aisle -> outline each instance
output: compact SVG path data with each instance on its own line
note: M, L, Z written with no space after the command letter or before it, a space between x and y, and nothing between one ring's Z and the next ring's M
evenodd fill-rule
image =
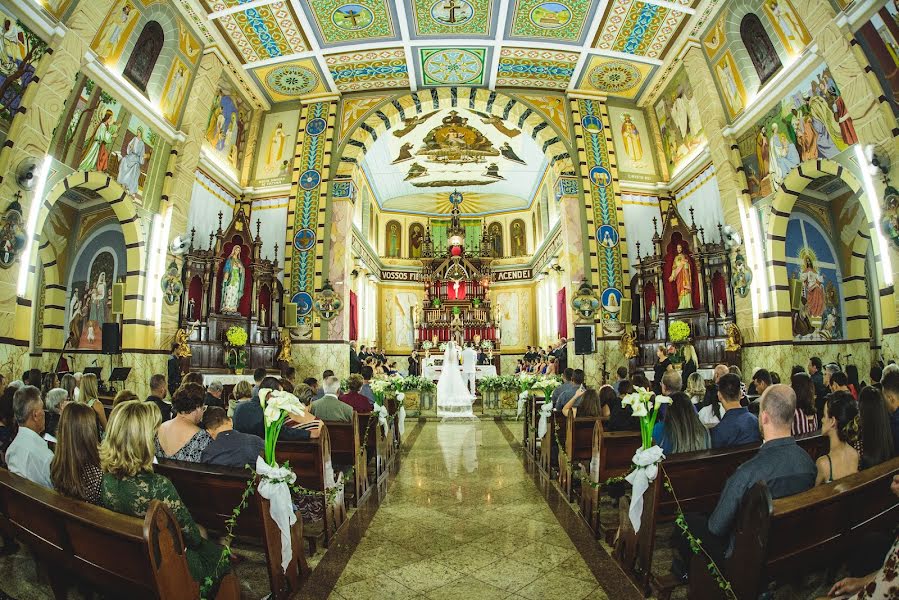
M353 600L372 598L491 599L524 598L531 600L558 598L569 600L608 598L528 475L497 424L490 420L470 423L427 423L403 463L395 480L332 592L331 598Z

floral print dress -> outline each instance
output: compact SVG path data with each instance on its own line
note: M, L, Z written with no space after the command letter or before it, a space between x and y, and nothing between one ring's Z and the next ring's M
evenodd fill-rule
M158 436L154 438L155 450L155 454L157 458L162 458L197 463L201 462L201 456L204 449L213 441L211 436L204 429L200 429L176 452L171 455L166 454L159 441Z
M141 472L131 477L118 478L108 473L103 475L100 497L100 505L112 511L140 518L144 518L152 500L160 500L170 509L181 528L184 541L187 548L186 557L189 570L193 579L202 585L208 576L216 583L229 570L230 564L228 560L220 561L222 547L202 537L199 529L170 480L164 476L150 472Z
M899 600L899 537L898 535L880 571L878 571L873 581L866 586L851 598L855 600Z

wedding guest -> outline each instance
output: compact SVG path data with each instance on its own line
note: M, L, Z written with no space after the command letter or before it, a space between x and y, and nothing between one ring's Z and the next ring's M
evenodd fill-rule
M815 403L814 386L811 378L806 373L803 372L794 374L791 378L791 386L797 398L796 405L796 411L794 421L792 428L793 435L799 435L817 431L819 426Z
M767 369L759 369L752 375L752 382L755 388L756 395L761 395L767 387L770 387L773 383L771 375Z
M894 449L899 453L899 369L892 369L888 366L884 371L881 381L881 388L890 416L890 425L893 439Z
M698 409L704 399L706 390L704 380L701 374L697 372L690 375L686 383L685 392L690 399L692 404Z
M329 378L334 376L334 372L330 369L325 369L322 374L321 384L316 390L314 399L316 400L320 399L325 395L324 384L325 380Z
M233 426L235 430L265 439L264 411L257 394L249 401L239 403L235 408L233 418ZM290 415L281 430L278 440L301 440L319 437L321 429L321 421L316 420L307 410L305 415ZM311 395L311 389L303 383L296 385L295 394L307 406ZM280 391L281 387L279 380L273 377L267 377L262 380L260 389L268 389Z
M370 386L370 382L373 377L373 370L369 367L363 367L361 375L362 375L364 381L359 393L369 399L371 406L374 406L375 402L375 396Z
M56 450L50 465L50 477L55 490L68 496L94 504L99 504L102 473L100 466L98 443L99 435L95 415L92 409L80 403L72 403L64 408L62 413L56 435Z
M566 403L562 409L562 413L567 417L577 403L576 411L578 417L608 417L608 409L602 403L599 391L593 388L586 388L582 386L578 387L573 397ZM610 386L602 386L613 394L615 393Z
M152 500L161 500L172 513L180 526L186 550L187 565L192 578L202 585L208 577L215 584L231 566L229 560L221 561L222 548L204 538L172 483L165 477L153 472L154 439L161 422L159 410L153 403L139 402L128 402L117 406L111 415L111 421L100 449L100 461L104 473L101 488L100 505L112 511L140 518L144 517ZM189 390L193 403L202 404L204 391ZM172 401L176 409L183 404L183 399Z
M105 429L107 422L105 410L102 403L99 399L97 376L92 373L82 374L77 401L87 405L95 411L100 426Z
M146 399L147 402L152 402L159 408L163 422L170 420L172 416L171 402L166 399L166 393L168 388L166 378L161 374L154 374L150 379L149 384L150 390L150 394Z
M324 393L322 397L313 401L310 407L311 412L319 419L326 421L348 422L352 420L353 410L348 404L341 402L337 395L339 393L340 381L337 377L329 376L323 382L322 388Z
M60 387L66 391L67 395L66 401L75 401L75 395L78 385L74 376L70 373L63 376L60 381Z
M574 396L579 389L584 386L585 378L584 370L576 369L571 372L570 382L566 388L557 395L554 406L555 410L561 410ZM580 403L577 399L573 406L578 407Z
M121 390L115 396L112 403L113 407L121 403L126 401L130 401L139 400L139 397L134 393L129 390Z
M562 384L558 386L552 391L550 399L555 408L563 408L565 404L574 394L577 390L577 386L574 386L571 382L571 378L573 374L573 369L569 368L562 372L561 376L562 380ZM566 398L565 402L560 403L559 400L563 394Z
M785 385L774 385L762 395L760 403L760 423L765 441L755 456L744 464L727 480L715 509L709 518L692 512L684 515L691 535L702 540L704 550L719 564L730 553L732 545L732 530L745 494L759 481L765 482L771 495L775 499L797 494L814 487L817 470L815 464L806 451L797 445L790 432L795 412L795 395L790 387ZM677 578L685 579L688 565L693 553L686 538L680 535L675 548L677 556L671 570ZM728 375L721 378L721 387L725 393L723 399L738 406L738 378ZM715 431L724 426L733 409L729 408L722 421L712 432L713 442Z
M682 377L681 390L686 389L689 376L698 371L699 360L694 347L691 343L684 346L684 360L681 377Z
M671 360L668 356L666 347L663 345L659 345L656 352L657 360L654 370L653 390L657 393L661 393L661 383L662 377L668 370L673 368Z
M349 370L351 374L355 374L360 373L361 369L361 360L356 348L356 341L351 341L350 344Z
M224 407L224 398L223 400L224 386L220 381L214 380L207 386L204 401L204 406L215 406Z
M823 366L820 357L814 356L809 359L809 363L807 367L807 372L811 378L815 389L815 393L817 401L823 401L824 396L828 393L824 380L824 377L822 371Z
M318 397L319 384L318 380L314 377L308 377L303 380L304 384L310 388L314 400Z
M44 406L38 388L29 385L16 390L13 399L13 410L15 419L18 425L18 430L6 453L6 463L11 472L49 488L53 488L50 476L50 464L54 456L43 437L45 418Z
M721 403L718 393L716 392L710 403L700 409L698 413L698 416L700 420L707 429L711 429L717 426L724 414L725 410Z
M417 351L413 349L408 360L408 372L409 376L420 376L420 360ZM357 373L355 370L351 373Z
M175 391L183 383L181 370L180 359L175 356L175 352L178 347L178 343L173 343L171 347L170 354L167 360L167 378L169 395L173 395Z
M205 388L204 376L200 373L196 372L191 372L186 374L183 378L179 387L181 387L189 383L199 384Z
M756 443L760 441L759 426L758 418L741 405L741 381L737 375L728 373L719 379L718 392L718 397L725 410L724 415L720 418L720 422L711 430L712 448L722 448L751 443ZM790 389L791 405L795 408L795 396Z
M45 395L45 407L46 417L44 433L51 436L55 437L61 415L62 409L67 402L67 394L64 388L53 388Z
M229 407L227 413L229 417L233 417L234 410L238 404L252 399L253 395L253 389L247 381L239 381L235 386L232 393L233 397L229 402Z
M827 455L819 458L816 462L817 471L816 485L828 483L858 472L859 466L859 453L853 446L856 442L858 434L858 422L856 418L858 414L857 403L848 392L838 391L828 396L824 406L824 413L821 421L822 427L822 434L829 439L829 451Z
M619 388L622 382L628 380L628 369L624 366L618 367L616 372L618 379L611 385L617 395L619 393Z
M863 388L858 401L859 409L859 447L861 455L861 469L869 468L887 461L895 455L895 451L890 426L890 417L886 402L882 394L878 388L871 386Z
M253 378L255 383L252 389L252 394L253 396L257 395L260 388L260 384L266 376L266 370L263 368L256 368L254 371Z
M202 452L212 440L211 436L204 430L199 427L203 416L206 390L200 385L195 383L186 383L177 390L172 400L172 408L175 414L174 418L160 425L155 440L155 451L157 457L191 462L200 462Z
M717 399L718 382L722 376L728 374L729 370L727 366L722 364L717 364L713 370L713 382L706 390L703 403L703 406L708 406L719 401Z
M661 447L666 456L674 454L708 449L711 444L709 432L700 420L690 399L685 393L679 391L671 394L672 404L668 406L664 416L664 421L657 421L652 434L654 439Z
M203 415L203 426L212 439L202 452L200 459L201 463L241 468L245 466L255 467L257 457L261 456L264 451L264 440L257 436L233 430L233 423L223 408L217 407L209 407Z
M18 428L14 414L13 405L13 399L16 391L20 388L9 385L0 397L0 466L6 466L5 455L17 432Z
M372 406L367 398L360 393L360 391L364 383L362 376L358 374L351 374L347 382L348 388L348 392L340 396L340 400L351 407L355 412L366 413L371 412Z

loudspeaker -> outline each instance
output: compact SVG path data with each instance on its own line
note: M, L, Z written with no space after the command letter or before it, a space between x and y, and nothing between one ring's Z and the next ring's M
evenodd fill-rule
M583 355L595 353L595 325L575 325L574 337L575 351L575 355Z
M797 311L801 309L802 305L802 283L797 279L790 279L790 302L792 310Z
M633 304L632 299L628 298L622 298L620 306L619 318L622 323L627 324L633 324Z
M124 283L114 283L112 286L112 304L111 313L114 315L121 315L124 311L124 295L125 287Z
M284 326L289 328L293 328L297 327L297 304L295 303L289 302L285 304L285 321Z
M118 323L102 323L102 353L112 355L121 353L120 327Z

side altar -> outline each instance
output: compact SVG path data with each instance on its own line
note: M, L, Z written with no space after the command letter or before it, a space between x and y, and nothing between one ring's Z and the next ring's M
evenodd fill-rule
M280 342L280 327L284 315L282 283L278 280L278 244L274 245L274 258L262 257L261 221L256 220L255 237L251 231L250 206L239 201L230 223L223 229L221 211L217 231L209 233L207 248L196 247L196 229L191 229L189 247L185 253L182 270L183 293L179 314L179 328L188 332L187 343L190 349L190 370L275 368ZM228 343L228 331L234 327L246 333L246 342L240 348Z

